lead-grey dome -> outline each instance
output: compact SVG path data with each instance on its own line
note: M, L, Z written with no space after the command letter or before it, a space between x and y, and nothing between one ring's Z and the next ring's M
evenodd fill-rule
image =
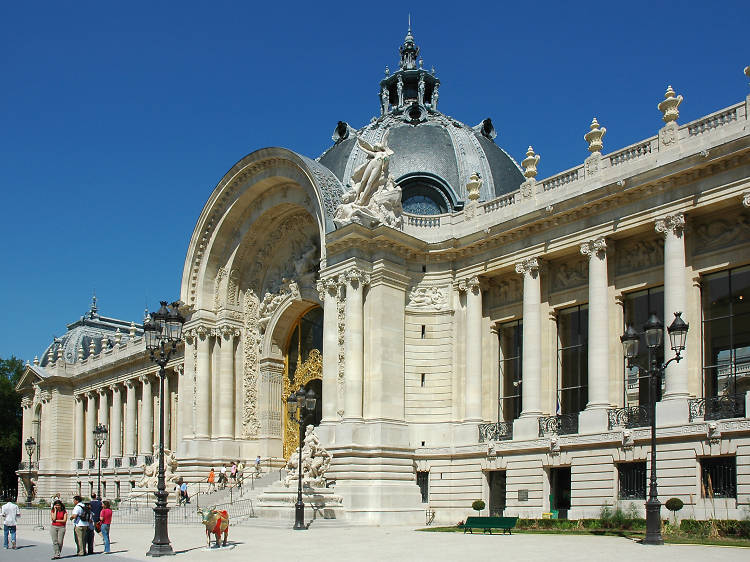
M439 81L432 71L423 70L421 60L417 69L418 51L410 31L400 49L401 59L399 70L392 74L386 68L386 76L381 82L381 116L357 132L344 122L339 122L333 134L334 145L319 158L320 163L330 169L344 185L349 184L352 173L365 161L366 155L357 147L356 136L371 144L382 143L387 133L387 144L394 153L390 160L390 173L404 191L405 210L410 211L407 201L411 195L425 194L428 198L434 199L443 212L461 207L467 196L466 186L472 173L478 172L483 180L480 196L480 200L488 200L517 189L524 180L520 167L507 153L494 142L495 130L489 118L472 128L438 111ZM441 212L434 208L420 214Z

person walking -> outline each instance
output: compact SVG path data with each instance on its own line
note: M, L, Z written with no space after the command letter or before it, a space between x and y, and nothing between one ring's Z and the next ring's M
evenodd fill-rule
M101 528L101 532L104 543L104 554L110 554L110 531L112 520L113 510L112 512L110 501L104 499L102 510L100 514Z
M180 496L181 500L185 503L191 503L190 500L188 492L188 488L187 483L183 480L180 484Z
M60 499L55 499L51 509L51 522L50 531L53 547L53 553L52 560L60 559L61 551L63 546L63 542L66 530L67 514L66 509L63 503Z
M86 554L89 555L94 554L95 524L93 518L93 513L91 509L91 503L86 501L85 505L88 510L88 514L89 514L87 522L86 539Z
M235 481L234 483L236 484L237 472L237 466L236 462L233 461L230 468L230 475L231 479Z
M220 476L219 478L220 488L223 489L226 487L227 483L227 469L226 464L223 464L220 470Z
M216 491L215 478L216 480L215 472L213 467L211 467L207 480L208 484L209 484L208 489L209 492L213 491L214 492Z
M85 555L86 536L88 529L88 520L90 517L90 512L83 502L80 495L75 495L73 498L75 505L69 519L73 521L74 525L74 533L77 550L77 556L81 556Z
M0 511L3 519L3 530L4 548L9 549L9 534L10 536L10 548L16 549L16 533L17 519L21 517L20 508L9 498L7 503L3 505Z

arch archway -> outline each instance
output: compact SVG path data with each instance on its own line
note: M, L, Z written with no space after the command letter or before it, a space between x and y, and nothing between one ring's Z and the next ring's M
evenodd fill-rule
M300 428L289 420L286 408L286 399L290 393L295 392L302 387L306 390L312 388L316 393L318 398L312 424L318 426L322 417L322 351L323 329L323 310L318 306L313 306L296 320L292 326L285 350L285 366L283 378L282 405L284 423L283 440L283 455L287 460L298 445Z

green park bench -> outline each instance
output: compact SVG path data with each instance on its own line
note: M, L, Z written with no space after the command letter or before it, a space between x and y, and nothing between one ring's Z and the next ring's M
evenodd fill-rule
M468 517L462 526L465 534L467 530L473 534L472 529L482 529L484 533L488 532L492 535L492 529L502 529L504 535L507 530L507 534L512 534L511 531L517 524L518 517L485 517L471 516L473 517Z

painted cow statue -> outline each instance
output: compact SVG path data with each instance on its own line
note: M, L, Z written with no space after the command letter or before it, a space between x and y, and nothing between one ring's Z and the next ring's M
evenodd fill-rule
M223 546L227 545L229 522L229 516L227 510L216 510L215 508L203 509L198 508L197 512L202 516L202 523L205 527L208 545L209 549L211 546L211 534L215 535L215 547ZM223 532L223 542L221 542L221 535Z

